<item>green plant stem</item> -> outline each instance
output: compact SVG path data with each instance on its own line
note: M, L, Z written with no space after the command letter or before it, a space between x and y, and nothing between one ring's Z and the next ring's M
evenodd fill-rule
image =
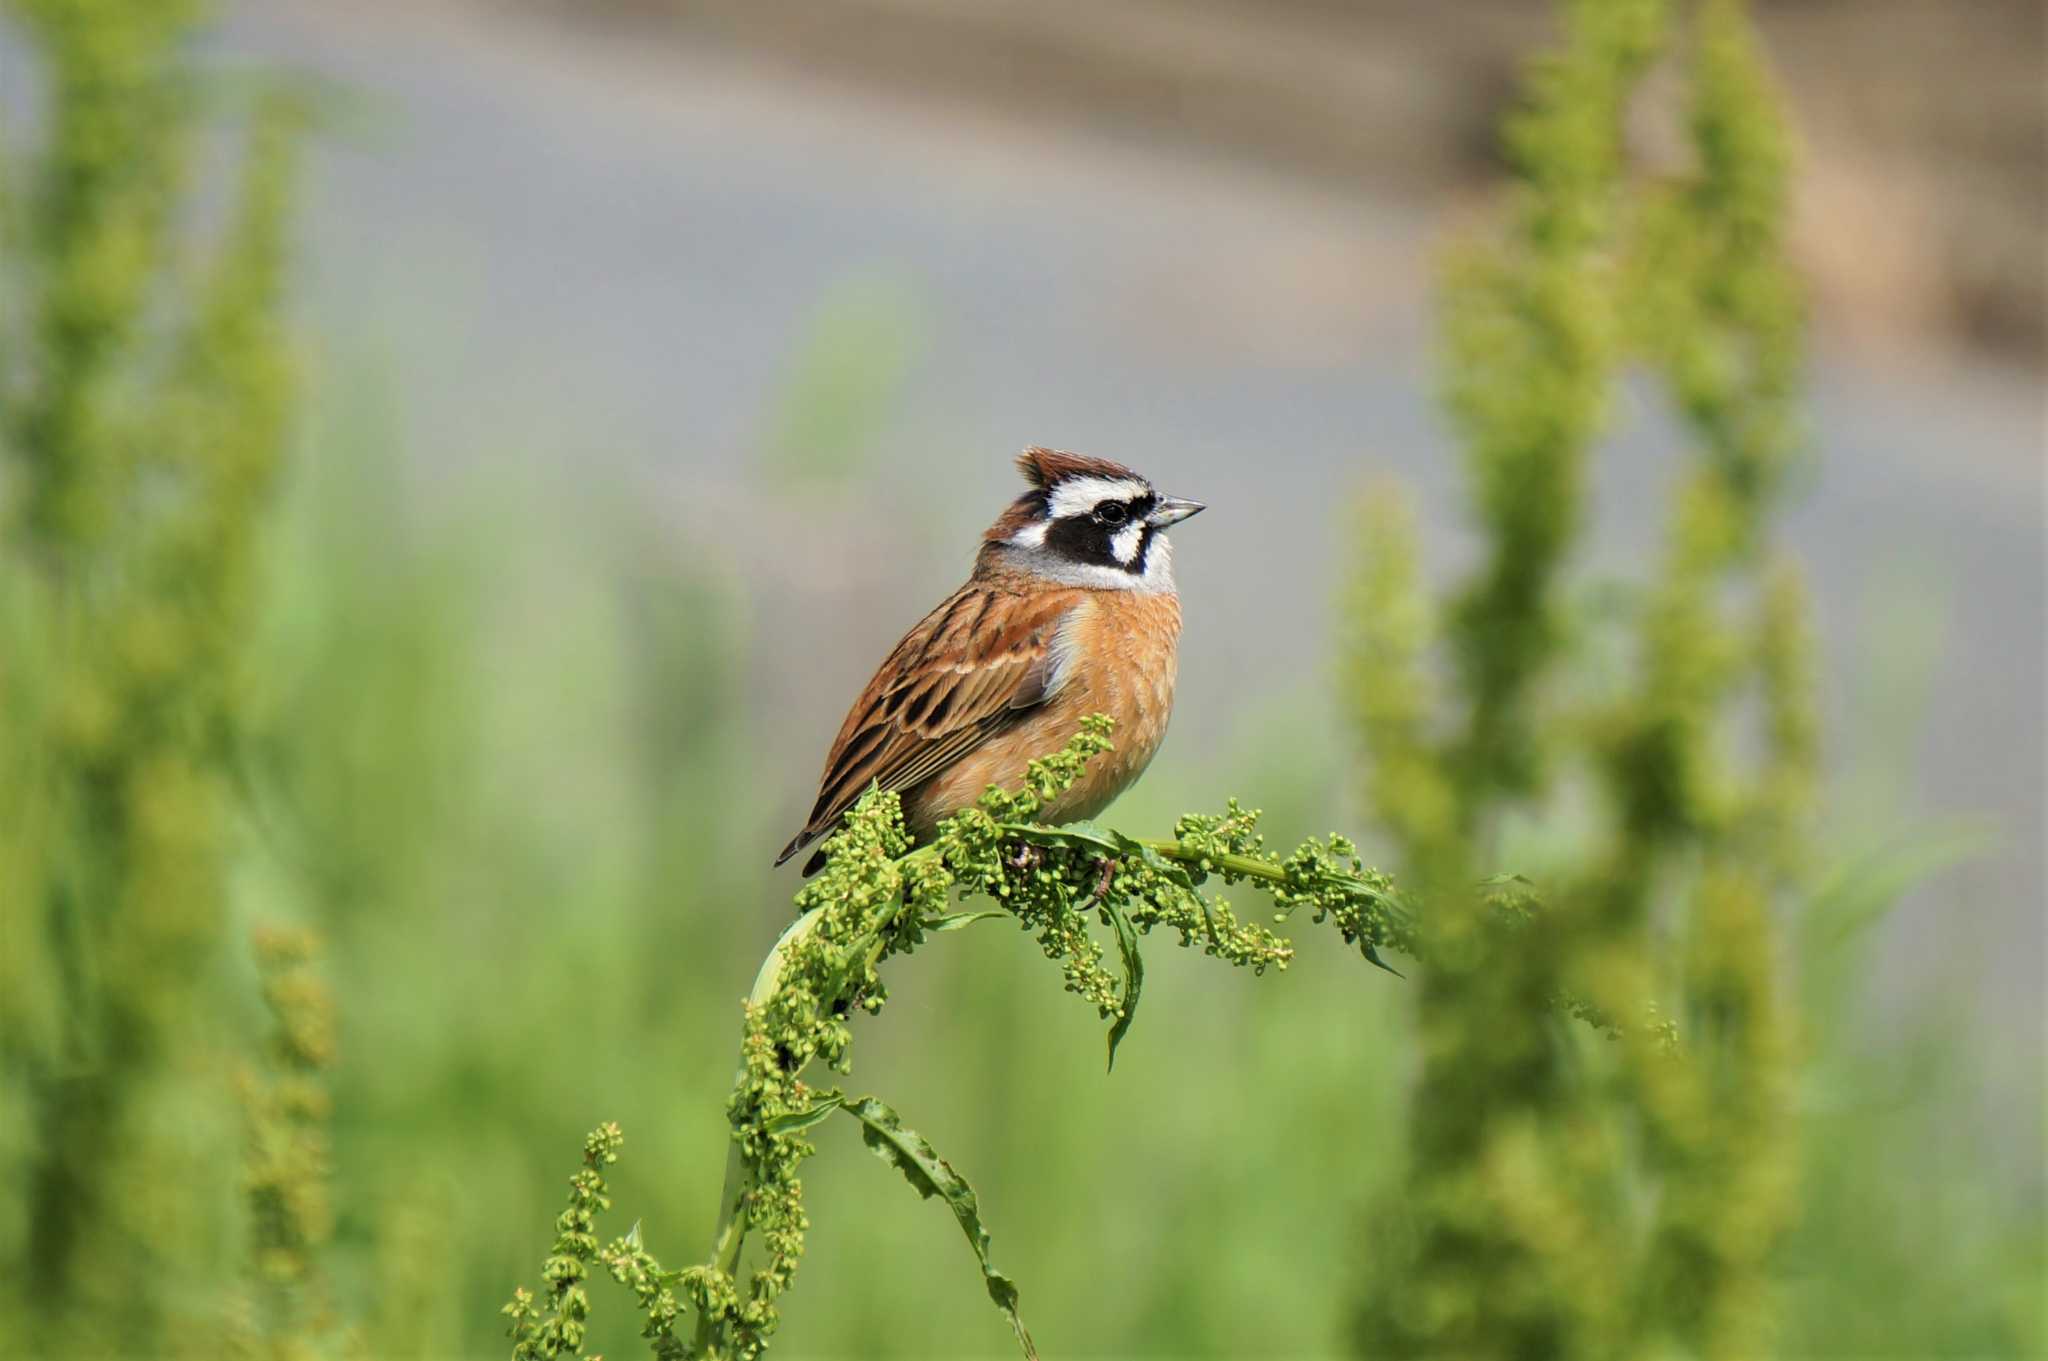
M752 1187L748 1185L740 1143L735 1139L729 1148L718 1224L714 1235L712 1259L726 1275L736 1275L747 1232L746 1198ZM782 933L761 966L746 1002L750 1012L757 1011L772 999L781 986L787 950L814 932L826 909L815 908L803 914ZM876 924L868 935L866 963L872 967L882 953L884 934L896 918L892 914ZM919 847L896 860L899 867L936 854L934 846ZM744 1067L736 1075L736 1080L744 1076Z
M1232 854L1220 854L1188 848L1180 840L1136 838L1141 844L1170 860L1194 867L1205 866L1226 876L1258 879L1270 883L1285 884L1292 881L1284 868L1256 858ZM1349 875L1325 875L1326 882L1345 885L1364 895L1386 897L1383 893L1361 879Z
M714 1238L712 1259L727 1275L735 1275L744 1243L747 1222L745 1200L748 1190L740 1145L736 1139L730 1144L721 1199L720 1216ZM813 933L825 910L821 908L804 913L782 933L763 962L747 999L750 1013L766 1005L780 987L787 949ZM744 1066L736 1074L736 1081L744 1077Z

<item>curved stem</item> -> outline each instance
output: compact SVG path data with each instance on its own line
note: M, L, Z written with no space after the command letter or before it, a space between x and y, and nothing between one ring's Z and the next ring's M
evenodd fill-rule
M730 1144L711 1261L728 1276L736 1276L748 1229L746 1197L751 1189L740 1142ZM1272 883L1290 883L1290 876L1282 866L1255 857L1188 848L1177 838L1137 838L1138 843L1166 859L1192 866L1204 864L1218 873ZM780 987L788 950L811 934L822 920L824 908L815 908L802 915L782 933L761 966L747 1000L749 1015L768 1005ZM865 953L866 967L876 965L886 948L885 935L893 919L886 915L872 925ZM1028 823L1004 823L1001 830L1028 840L1043 839L1051 829ZM1354 876L1334 874L1329 878L1346 883L1361 893L1392 900L1383 889ZM937 854L937 848L927 843L899 856L894 863L900 868ZM744 1079L744 1066L734 1080Z
M736 1275L748 1228L745 1200L750 1188L740 1142L730 1142L717 1224L714 1234L711 1260L726 1275ZM811 934L823 918L824 908L812 908L785 929L764 960L746 1001L750 1015L766 1006L780 989L788 950ZM873 967L884 949L883 933L890 921L877 922L864 957L865 966ZM919 847L896 860L899 866L935 853L934 847ZM735 1085L745 1077L744 1062L735 1075Z
M739 1142L730 1142L711 1259L727 1275L735 1274L746 1232L745 1195L747 1191L744 1160ZM746 1002L750 1013L766 1005L779 987L787 948L809 935L821 920L823 909L814 909L800 917L783 931L761 966ZM745 1076L744 1061L735 1076L735 1085Z

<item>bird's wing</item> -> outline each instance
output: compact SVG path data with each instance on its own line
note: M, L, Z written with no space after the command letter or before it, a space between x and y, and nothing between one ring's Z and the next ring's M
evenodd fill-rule
M929 614L896 646L850 711L827 758L817 801L805 826L779 854L778 865L830 829L872 783L887 791L905 790L953 765L1024 713L1049 699L1064 681L1068 659L1060 628L1082 602L1086 592L1070 589L1019 594L971 581Z

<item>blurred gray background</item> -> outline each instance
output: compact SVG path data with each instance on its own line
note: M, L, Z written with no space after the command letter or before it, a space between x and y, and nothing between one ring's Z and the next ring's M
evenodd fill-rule
M1432 400L1427 299L1435 250L1480 213L1515 55L1544 35L1544 5L1152 3L618 3L582 5L241 0L218 40L233 53L323 77L336 111L313 156L303 262L316 376L367 367L407 394L388 419L410 494L427 495L451 465L498 464L511 484L566 467L603 494L653 503L690 560L739 590L751 683L747 744L784 823L798 819L843 704L891 641L963 573L977 532L1012 492L1011 452L1039 442L1117 457L1215 508L1179 538L1187 621L1181 706L1162 766L1163 808L1220 798L1213 773L1284 730L1320 766L1295 770L1305 789L1341 790L1342 744L1315 741L1329 702L1326 677L1253 641L1284 638L1290 658L1326 650L1319 611L1341 556L1345 500L1375 476L1417 489L1433 562L1462 561L1455 451ZM1986 1037L1993 1112L2016 1164L2039 1176L2044 978L2043 144L2035 5L1764 4L1760 9L1803 139L1797 244L1815 301L1811 485L1787 529L1818 587L1845 841L1981 818L1989 848L1916 891L1882 951L1884 1009L1975 1006L1947 1020ZM1598 556L1626 567L1655 545L1675 439L1648 399L1622 402L1602 463ZM809 490L794 503L759 489L764 464Z

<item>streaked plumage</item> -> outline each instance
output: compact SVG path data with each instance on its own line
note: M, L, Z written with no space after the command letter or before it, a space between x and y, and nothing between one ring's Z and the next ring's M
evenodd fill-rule
M1163 738L1172 705L1180 616L1165 528L1201 509L1196 503L1159 496L1144 479L1116 463L1035 447L1019 455L1018 466L1033 486L988 529L971 578L899 641L850 710L830 751L811 817L776 860L779 864L830 830L870 784L901 792L907 825L922 840L946 816L973 802L989 784L1015 785L1029 760L1060 748L1088 713L1105 712L1116 720L1115 750L1093 762L1083 781L1043 814L1053 822L1093 816L1143 771ZM814 855L805 874L823 862Z

